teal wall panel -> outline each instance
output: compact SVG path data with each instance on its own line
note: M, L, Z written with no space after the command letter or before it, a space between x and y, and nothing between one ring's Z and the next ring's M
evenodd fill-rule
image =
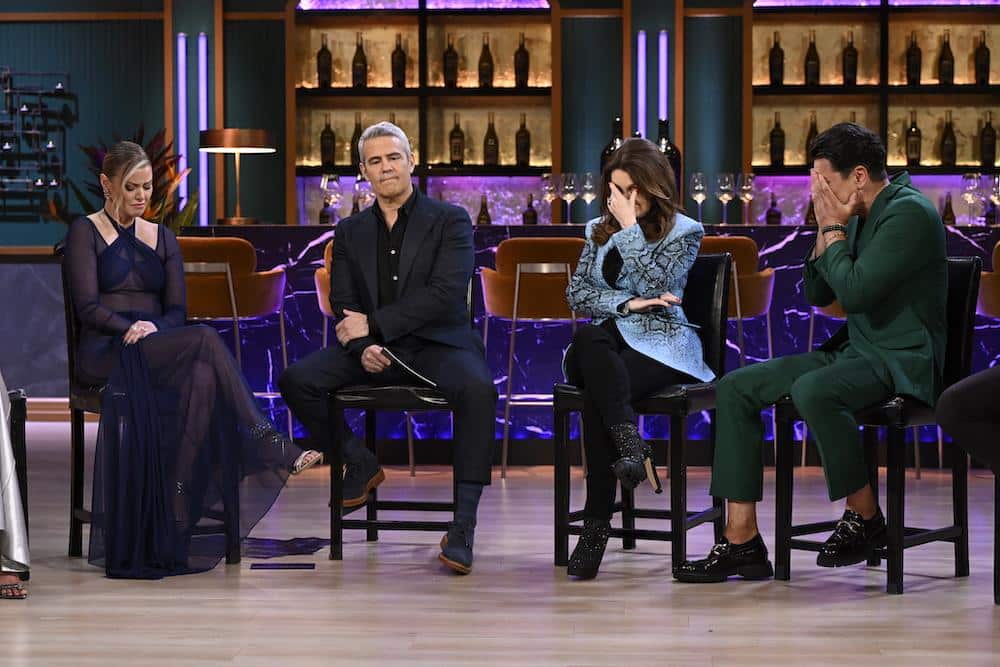
M80 116L67 134L67 175L78 183L87 179L86 159L79 147L130 135L141 125L145 125L147 137L164 125L162 25L160 21L50 22L3 22L0 18L0 66L9 66L15 71L69 72L69 93L74 95ZM0 219L0 245L48 245L61 238L64 229L59 225L5 222Z
M273 154L242 156L241 161L241 201L244 215L258 218L267 223L285 224L284 166L285 162L285 100L284 23L280 21L226 21L224 42L226 69L225 92L225 123L227 127L266 129L273 134L278 151ZM235 210L235 190L234 159L227 158L227 212Z
M704 207L704 223L717 223L721 216L721 206L714 196L716 175L721 172L739 173L741 167L742 131L742 36L741 19L736 17L685 18L685 110L684 165L687 179L696 170L705 174L710 196ZM687 210L693 214L696 210L695 203L686 197ZM730 203L730 219L739 214L736 204Z
M563 99L562 110L563 129L562 140L563 169L567 172L598 172L601 152L610 135L613 118L622 112L622 23L620 18L565 18L562 22ZM574 221L582 220L585 215L583 202L580 200L574 204ZM589 212L592 216L597 210L593 204Z
M163 7L163 0L3 0L0 15L4 12L71 12L114 11L126 12L137 11L161 11Z
M676 38L675 23L675 2L668 0L632 0L632 34L630 48L633 55L633 85L634 97L638 92L638 82L636 76L638 65L638 55L636 47L636 36L639 30L645 30L647 34L646 64L647 68L646 99L646 137L655 140L657 136L658 104L658 43L660 30L667 30L668 36L667 119L672 118L675 113L674 77L673 73L679 59L674 52ZM633 129L638 129L638 115L641 111L633 98L633 105L635 116L632 123Z

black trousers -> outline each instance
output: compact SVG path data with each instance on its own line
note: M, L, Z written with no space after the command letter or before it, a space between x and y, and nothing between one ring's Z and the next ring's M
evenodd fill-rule
M415 369L437 383L439 389L448 399L454 415L454 465L456 482L490 483L492 458L495 445L495 430L497 394L491 373L486 363L481 342L470 330L470 348L458 348L408 337L390 346L394 353ZM279 390L292 411L323 449L330 440L328 406L328 393L351 385L372 384L379 385L414 384L406 375L391 366L380 374L370 374L363 369L359 359L338 344L316 352L290 366L279 378Z
M1000 411L997 407L996 398L1000 391L1000 366L995 366L963 379L950 387L940 396L936 409L937 422L953 439L955 443L977 460L989 466L995 472L1000 471L1000 450L997 446L997 439L1000 432Z
M607 520L611 517L616 485L611 466L619 456L607 430L616 424L637 422L631 403L672 384L696 382L691 376L671 368L629 347L618 330L613 320L607 320L600 325L585 324L577 330L566 358L567 380L583 390L584 400L583 431L587 465L585 516Z

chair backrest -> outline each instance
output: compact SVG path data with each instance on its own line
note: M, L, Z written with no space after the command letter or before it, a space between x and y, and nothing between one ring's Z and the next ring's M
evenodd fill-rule
M72 293L70 287L70 281L66 264L65 250L63 244L55 246L55 254L61 257L61 278L64 307L64 316L66 333L68 376L71 395L75 388L85 386L76 376L76 355L81 327L72 298Z
M842 307L837 300L836 300L826 306L819 306L815 307L815 311L825 316L830 318L843 320L846 319L846 314Z
M700 252L704 254L711 254L728 253L732 255L732 259L738 276L743 276L755 273L759 270L759 249L756 243L752 238L744 236L703 236Z
M991 260L991 271L996 272L1000 271L1000 240L994 246L992 253Z
M324 266L328 273L331 271L333 255L333 251L334 241L332 240L325 245L324 252Z
M700 326L699 334L702 342L705 363L720 377L725 373L727 321L728 305L731 285L732 257L729 253L699 255L689 271L683 301L683 308L689 322Z
M194 263L228 263L234 278L252 273L256 270L257 262L256 252L253 245L245 239L230 237L215 238L182 236L178 238L179 247L185 262Z
M575 270L585 244L585 240L578 237L567 237L565 238L515 238L502 241L497 247L496 262L496 269L501 274L512 276L516 274L516 264L535 263L562 263L569 264L571 271Z
M944 381L946 387L968 376L971 371L971 366L976 309L982 265L982 260L978 257L948 257L948 278L947 311L948 335L944 367Z

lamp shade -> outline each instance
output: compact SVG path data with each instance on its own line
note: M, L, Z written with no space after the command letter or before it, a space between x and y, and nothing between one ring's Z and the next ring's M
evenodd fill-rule
M200 131L200 151L211 153L272 153L277 152L270 132L260 129L245 129L225 128L223 129L211 129Z

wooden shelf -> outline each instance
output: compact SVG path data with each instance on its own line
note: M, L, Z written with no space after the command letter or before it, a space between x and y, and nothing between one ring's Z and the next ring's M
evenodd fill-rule
M551 97L551 87L526 87L522 88L510 87L476 88L466 87L448 88L436 86L432 86L422 89L422 95L432 97L471 97L475 98L508 97Z
M877 4L870 6L826 6L804 7L800 6L782 7L761 7L753 9L754 17L788 17L792 18L805 17L812 17L820 15L833 16L849 14L861 14L870 15L871 20L877 20L880 8Z
M420 9L375 10L371 9L338 9L336 10L296 10L295 15L296 23L303 24L323 24L332 21L340 23L346 19L368 17L398 18L403 17L419 18L420 14Z
M319 88L315 87L296 87L296 97L301 100L335 98L408 98L431 97L488 98L551 97L551 87L529 87L523 88L509 87L475 88L468 87L448 88L440 86L399 88L369 87L362 88L346 87Z
M296 87L296 99L303 100L337 98L415 98L420 96L421 89L416 87L398 88L372 87L359 88L349 87L332 87L328 88L308 87Z
M879 84L870 84L847 86L840 84L826 84L815 86L809 86L798 84L780 86L762 85L753 85L753 96L773 96L818 95L846 96L869 95L875 96L879 94L880 88Z
M978 172L985 175L1000 173L1000 167L991 168L974 165L957 165L953 167L935 166L921 166L887 165L887 171L891 174L895 174L905 170L912 175L930 175L959 176L969 172ZM754 165L750 168L754 174L760 176L800 176L805 177L809 175L809 167L805 165L788 165L779 167L767 165Z
M501 165L494 167L473 164L458 166L438 163L417 165L413 175L417 177L537 177L552 171L551 166L534 166L522 167L514 165ZM319 166L295 166L296 177L317 177L327 174L334 174L340 176L357 176L357 170L351 166L341 165L331 168L326 168Z
M1000 98L1000 84L992 84L983 86L974 84L966 84L944 85L930 83L915 86L905 85L891 85L887 87L889 94L926 95L987 95L996 96L995 99Z

